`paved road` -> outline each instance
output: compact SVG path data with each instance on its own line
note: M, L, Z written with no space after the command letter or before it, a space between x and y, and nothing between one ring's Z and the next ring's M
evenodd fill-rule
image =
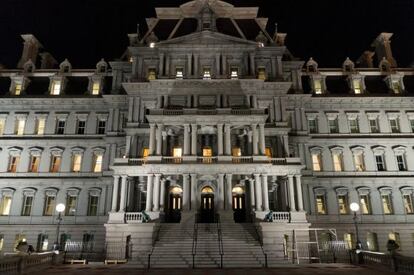
M138 275L144 274L165 275L237 275L235 274L250 275L272 274L283 275L299 275L303 274L330 275L354 274L375 275L380 275L397 274L389 271L362 267L358 267L347 265L314 265L286 267L267 269L198 269L194 270L188 269L162 269L146 270L138 269L126 266L79 266L63 265L65 266L52 267L40 272L31 272L30 275L53 275L57 274L80 275L93 275L97 274L102 275L127 275L131 274Z

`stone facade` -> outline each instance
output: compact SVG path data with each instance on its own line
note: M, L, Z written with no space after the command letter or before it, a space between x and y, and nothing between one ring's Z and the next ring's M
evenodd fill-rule
M110 242L132 242L145 249L150 247L157 222L178 222L199 213L221 212L243 222L257 222L261 227L264 244L270 247L282 243L284 236L309 227L336 229L338 239L355 243L353 215L349 208L350 202L359 202L360 238L366 249L385 251L388 238L395 238L401 245L401 253L413 255L414 227L413 191L414 156L413 147L414 117L412 93L414 88L414 71L409 68L398 69L391 50L389 34L383 33L374 42L379 68L373 68L372 52L366 52L356 65L347 58L340 69L323 69L311 58L307 63L294 58L284 44L285 33L269 35L266 30L267 19L257 17L257 8L238 8L221 1L195 0L176 8L158 8L156 18L149 19L147 32L129 34L130 45L120 61L100 61L93 70L75 70L67 59L56 68L56 62L33 35L23 35L24 49L17 70L0 70L0 215L0 242L2 251L11 251L18 240L24 238L41 249L50 248L56 237L56 203L66 204L60 238L94 243L97 249ZM175 20L175 25L165 39L158 39L157 26L163 20ZM274 218L273 223L261 223L271 210ZM194 25L192 32L183 33L185 24ZM254 23L255 27L247 27L241 21ZM233 34L222 25L234 27ZM142 223L147 214L152 222Z

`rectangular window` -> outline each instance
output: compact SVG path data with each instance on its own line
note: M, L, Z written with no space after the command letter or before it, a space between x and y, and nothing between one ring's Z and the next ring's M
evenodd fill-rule
M39 234L38 237L37 247L37 251L47 251L48 249L48 243L49 245L48 239L48 235L44 234Z
M320 79L316 79L312 82L314 82L314 90L315 94L319 95L322 94L323 90L322 92L322 81Z
M77 128L76 132L78 135L82 135L85 134L86 122L85 120L78 120L77 124Z
M329 119L328 121L330 133L338 133L339 131L338 123L338 119L336 118L334 119Z
M241 148L237 147L233 147L232 150L232 156L235 157L241 157L242 155Z
M318 124L316 119L308 119L308 124L309 132L313 134L318 133Z
M92 95L99 95L100 93L100 81L94 81L92 87Z
M355 94L360 94L362 93L361 82L360 80L353 80L353 82L354 90Z
M266 147L265 150L265 154L268 158L272 158L272 148L270 147Z
M38 118L36 122L36 134L39 135L44 135L45 131L46 119L44 118Z
M391 86L393 87L391 87L395 94L399 94L401 91L400 81L398 80L392 80L391 82Z
M33 201L34 196L24 196L23 202L22 211L21 215L24 216L30 216L31 214L32 207Z
M61 156L56 156L52 155L51 159L51 163L50 172L52 173L56 173L60 171L61 160Z
M174 147L176 148L173 148L173 157L177 158L181 158L182 156L182 148L178 147Z
M266 69L262 67L260 68L258 68L258 79L265 81L267 77L266 76Z
M378 241L377 234L372 232L368 232L367 235L367 242L368 250L373 251L378 251Z
M82 251L92 251L94 243L94 236L95 235L86 233L86 234L83 235L82 243L83 243Z
M94 158L93 172L98 173L102 172L103 155L95 155Z
M312 161L313 167L313 171L319 171L323 170L321 168L321 154L317 153L313 153L315 154L312 154Z
M396 158L399 171L406 171L407 169L404 155L397 155Z
M20 118L16 120L15 133L17 135L22 135L24 134L26 119L22 118Z
M357 172L361 172L365 171L364 154L362 153L355 153L354 155L354 159L355 169Z
M79 172L81 171L82 155L80 154L74 154L72 157L72 172Z
M105 134L106 130L106 120L98 120L97 134L101 135Z
M317 195L316 198L317 213L320 214L324 215L327 214L326 208L326 204L325 197L324 195Z
M341 215L345 215L348 214L348 200L346 195L338 195L338 202L339 212Z
M142 158L147 158L149 155L149 148L143 148L142 154Z
M404 206L406 214L414 214L414 211L413 198L411 194L404 194L403 197Z
M333 161L334 167L334 171L338 172L343 171L343 163L342 154L333 154Z
M12 197L10 196L3 196L1 200L0 201L0 216L8 216L10 213L11 205L12 201Z
M38 156L31 156L30 161L29 172L36 173L38 172L40 163L40 157Z
M54 80L52 83L51 91L51 95L59 95L61 91L61 81L57 80Z
M147 79L150 81L152 80L156 80L156 69L154 68L149 68L148 71L148 75Z
M98 196L94 196L90 195L89 197L88 212L88 216L97 216L98 212L98 206L99 198Z
M382 194L381 196L383 208L384 214L389 215L389 214L393 214L392 202L390 194Z
M6 120L4 118L0 118L0 135L3 135L4 133L5 128L5 124Z
M231 79L238 79L238 68L231 68Z
M203 79L206 80L210 80L211 78L211 69L209 68L204 68L203 71Z
M76 196L69 196L68 194L66 201L65 215L68 216L74 216L76 214L77 198Z
M4 243L4 235L0 234L0 253L3 249Z
M183 68L176 68L176 79L183 79Z
M349 250L353 248L354 241L354 237L353 233L348 233L344 234L344 241L347 245L347 247Z
M414 119L411 119L410 122L411 131L414 132Z
M66 121L62 119L58 119L60 120L57 120L56 130L56 134L61 135L63 135L65 131L65 129Z
M366 215L371 214L371 208L369 195L360 195L360 199L361 213Z
M391 128L391 132L394 133L398 133L400 132L398 120L396 119L389 119L390 126Z
M384 171L386 170L385 163L384 155L382 154L380 155L375 155L376 164L378 172L379 171Z
M370 127L371 133L377 133L381 132L379 130L378 119L374 118L376 119L369 119L369 125Z
M390 232L392 233L389 233L388 239L391 240L395 241L399 247L398 251L399 250L401 249L401 244L400 237L399 233L395 232Z
M20 156L10 156L8 171L8 172L12 173L16 173L17 172L17 168L20 161Z
M21 94L22 88L22 84L18 83L16 83L14 89L14 95L19 96Z
M54 212L55 204L56 197L54 196L46 196L45 201L43 215L46 216L52 216Z
M356 119L351 119L347 120L349 121L350 132L353 133L359 133L360 131L359 132L359 127L358 120Z

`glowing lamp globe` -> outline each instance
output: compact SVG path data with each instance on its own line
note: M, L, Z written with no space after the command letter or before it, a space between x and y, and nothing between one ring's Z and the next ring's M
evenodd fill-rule
M58 204L56 207L56 211L60 213L62 213L65 209L65 205L61 203L62 204Z
M354 212L360 211L359 210L359 204L354 202L355 203L351 203L350 205L350 209Z

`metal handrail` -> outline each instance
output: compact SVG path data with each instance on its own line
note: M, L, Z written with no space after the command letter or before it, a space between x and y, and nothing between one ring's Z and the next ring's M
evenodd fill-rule
M220 258L220 268L223 268L223 258L224 254L223 243L222 235L221 224L220 215L218 214L216 214L216 220L218 236L218 243Z
M263 242L258 231L258 229L256 225L254 225L255 230L257 237L257 239L261 247L261 250L264 256L265 262L265 268L268 268L268 256L266 252L264 250L263 246Z
M155 243L159 240L159 236L161 228L161 224L159 222L159 226L154 239L152 243L152 248L149 254L148 255L148 261L147 268L150 269L151 265L151 257L154 251L155 247Z
M192 267L194 270L195 266L195 258L197 251L198 232L198 214L195 215L195 220L193 234L192 254Z

